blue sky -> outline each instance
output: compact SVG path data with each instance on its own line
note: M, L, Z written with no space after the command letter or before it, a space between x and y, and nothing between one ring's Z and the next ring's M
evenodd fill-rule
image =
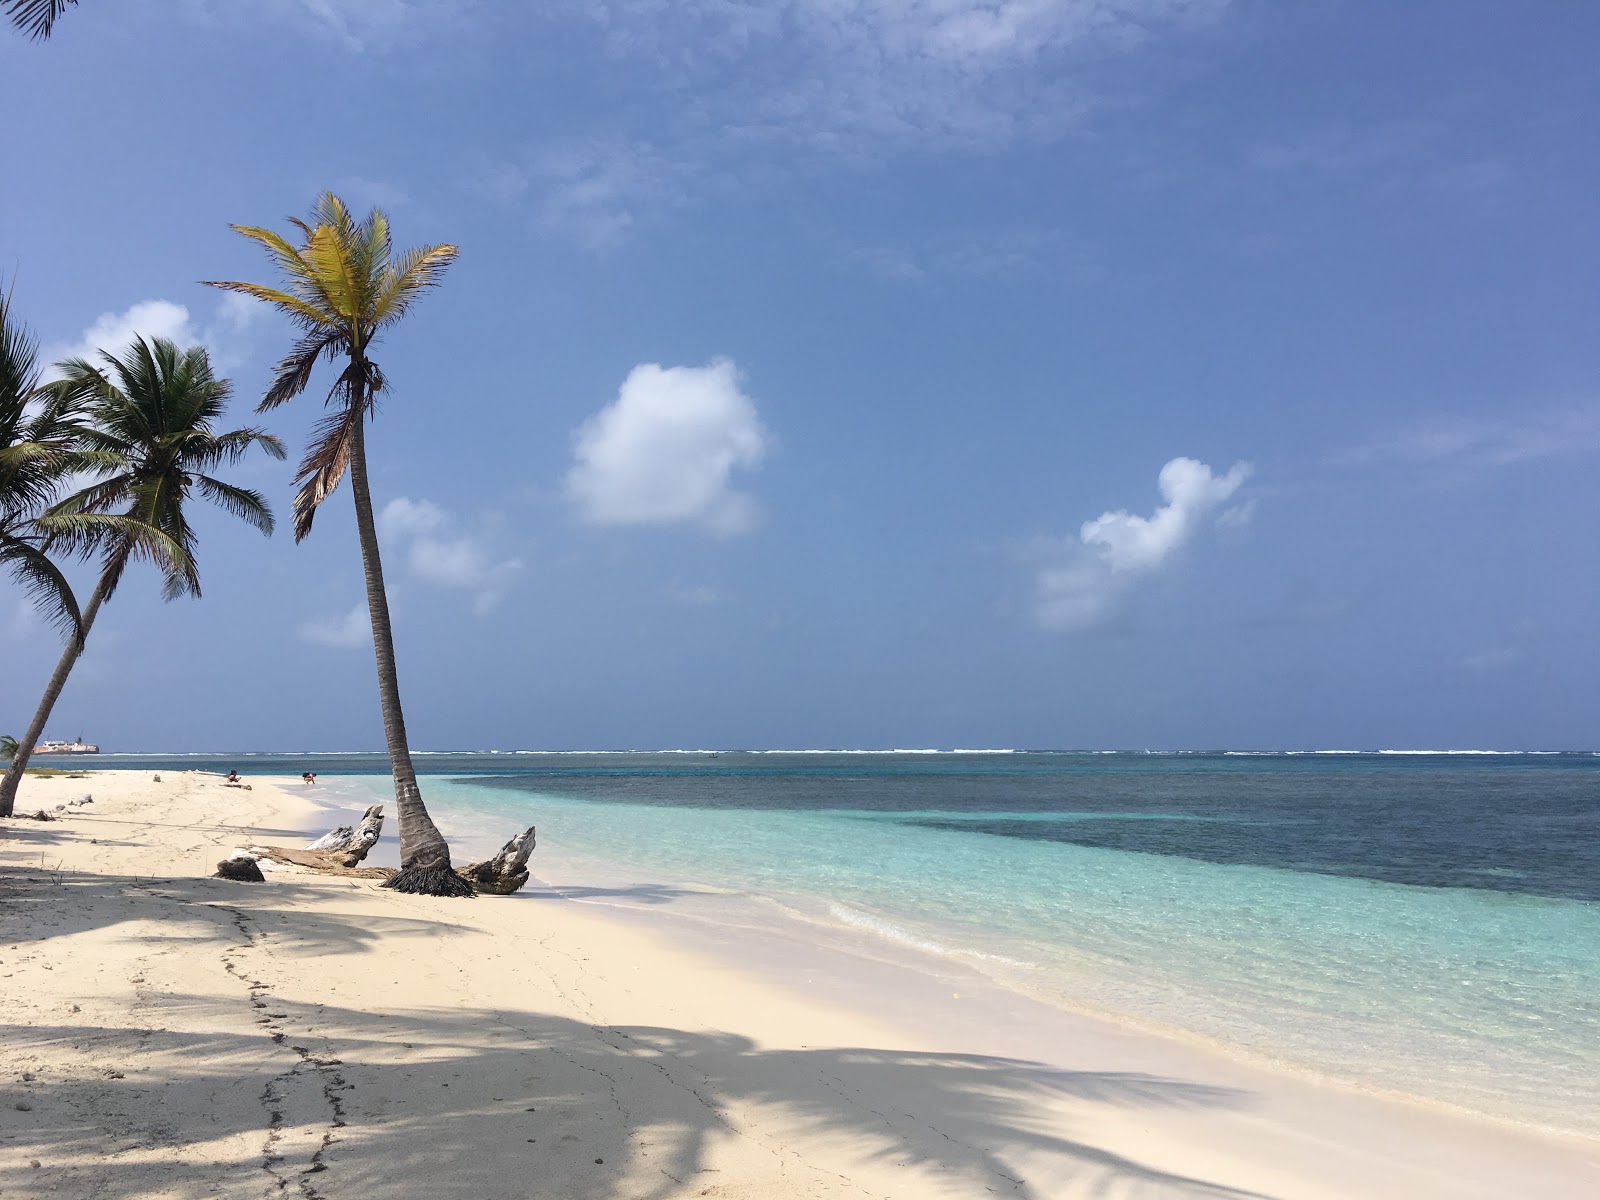
M265 278L266 264L228 223L283 226L323 189L388 210L401 243L457 242L461 261L382 350L394 389L369 436L411 733L417 748L895 747L1593 747L1600 711L1597 258L1600 9L1564 4L1023 0L796 0L786 3L585 0L529 6L423 0L273 0L255 5L86 0L44 45L0 35L0 72L14 101L7 160L22 173L0 191L0 263L20 311L52 353L154 333L205 342L235 381L242 424L288 334L276 318L199 286L204 278ZM109 749L381 749L350 501L342 490L304 544L205 518L201 600L162 604L152 578L130 574L58 707L51 736L93 736ZM0 583L0 729L21 732L58 647ZM239 471L287 513L291 466L260 460ZM321 406L317 385L268 426L298 446Z

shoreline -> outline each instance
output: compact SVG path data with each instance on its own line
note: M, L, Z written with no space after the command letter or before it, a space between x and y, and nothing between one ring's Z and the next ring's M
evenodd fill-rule
M297 845L335 823L314 788L253 778L250 793L201 778L109 770L82 780L29 781L18 808L41 808L90 790L97 802L58 823L0 822L0 913L11 1057L33 1078L6 1077L5 1109L24 1103L0 1141L0 1188L31 1195L255 1196L271 1176L323 1196L410 1195L421 1181L448 1194L601 1197L908 1195L1069 1197L1131 1189L1148 1196L1580 1197L1600 1183L1600 1146L1270 1071L1089 1015L1034 1012L1024 996L945 988L947 979L884 962L839 966L848 949L693 925L660 909L617 911L628 895L564 895L562 883L510 897L448 902L395 895L346 878L272 875L264 886L203 878L233 846L250 839ZM392 812L381 847L395 844Z

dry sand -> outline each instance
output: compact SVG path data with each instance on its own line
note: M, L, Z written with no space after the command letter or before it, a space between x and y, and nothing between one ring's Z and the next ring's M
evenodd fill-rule
M0 821L0 1197L316 1197L580 1200L831 1197L1377 1198L1458 1200L1600 1196L1600 1146L1543 1138L1268 1072L1187 1046L1073 1015L1028 1022L1028 1053L1016 1053L1020 1026L982 1018L955 1025L909 1000L896 1021L880 1005L840 1003L841 988L816 988L817 970L773 970L771 947L718 953L533 886L518 897L447 901L388 894L363 881L294 874L246 885L207 878L220 856L250 840L298 846L331 823L297 785L226 789L215 776L103 772L86 779L28 779L18 808L49 807L91 792L96 801L55 823Z

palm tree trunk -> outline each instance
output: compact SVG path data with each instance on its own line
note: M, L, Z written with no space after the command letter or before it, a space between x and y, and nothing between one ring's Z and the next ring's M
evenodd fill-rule
M13 816L17 790L34 748L39 740L71 672L82 653L84 642L107 595L107 577L103 574L81 615L81 634L69 641L48 684L35 715L23 738L0 784L0 818Z
M452 869L448 846L425 808L411 760L400 697L391 626L368 479L364 445L365 413L357 417L351 440L350 471L377 668L380 702L395 788L400 840L401 870L382 885L399 891L446 896L472 896L472 888Z

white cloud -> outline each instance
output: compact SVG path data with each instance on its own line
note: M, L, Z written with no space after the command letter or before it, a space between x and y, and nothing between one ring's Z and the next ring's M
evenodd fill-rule
M568 0L567 7L588 15L602 27L613 53L660 67L681 88L683 79L714 78L718 87L697 89L697 116L736 135L779 136L851 152L882 143L995 145L1021 137L1053 134L1072 125L1093 102L1092 76L1106 58L1127 53L1169 32L1206 25L1228 6L1226 0L688 0L668 5L656 0ZM712 96L725 98L714 114L704 112Z
M1435 417L1383 435L1339 455L1337 460L1347 466L1386 462L1416 465L1503 467L1569 454L1600 451L1600 403L1574 407L1522 410L1515 418L1457 417Z
M612 137L573 138L546 146L525 162L500 163L485 169L483 188L504 203L530 206L539 230L598 254L612 250L665 211L684 202L678 180L684 167L647 143Z
M221 375L241 365L249 353L245 333L260 311L259 304L242 295L228 294L219 301L212 321L203 328L195 326L187 306L162 299L139 301L122 311L102 313L75 341L49 344L41 352L41 361L51 365L67 357L83 358L100 367L102 350L121 358L136 337L169 339L184 349L197 344L206 346L214 369Z
M1092 282L1104 273L1085 252L1070 245L1059 232L1036 229L1020 229L1007 232L950 233L918 241L860 247L846 253L846 260L891 280L922 281L939 276L983 280L1000 280L1042 275L1078 282Z
M380 513L378 523L381 531L385 537L402 538L411 536L431 534L443 527L447 520L444 510L428 500L413 501L405 497L399 497L389 502Z
M419 42L461 22L472 5L468 0L259 0L251 5L239 5L236 0L187 0L190 16L204 23L240 26L247 21L252 32L258 32L261 19L271 20L285 30L332 41L353 52L382 51Z
M19 640L25 640L34 636L43 627L43 623L34 605L26 601L18 601L8 625L8 631L12 638Z
M345 649L352 649L371 644L371 630L367 605L361 602L341 616L314 619L301 624L298 628L298 634L302 640L312 644Z
M1462 659L1460 665L1467 670L1480 673L1485 673L1517 666L1525 660L1526 656L1521 650L1510 648L1498 648L1488 650Z
M691 607L706 607L721 604L724 598L719 590L709 585L686 585L678 580L673 580L666 589L666 596L676 603Z
M1046 629L1072 632L1098 625L1118 611L1128 591L1140 581L1162 570L1238 490L1250 472L1249 464L1237 463L1223 476L1214 475L1206 464L1180 456L1163 465L1157 481L1163 502L1149 518L1115 509L1081 525L1078 541L1058 548L1036 575L1035 618ZM1247 503L1229 512L1240 513L1251 508Z
M489 612L503 599L515 574L523 568L520 558L500 557L490 549L484 534L457 534L449 514L434 502L400 497L389 502L380 513L379 524L385 537L405 545L405 560L411 571L427 583L471 593L474 611L480 614Z
M740 376L733 362L721 358L704 367L665 367L650 363L637 365L622 384L617 400L584 423L576 433L575 462L566 479L567 492L587 522L602 525L637 525L696 524L721 537L748 532L760 521L754 498L729 486L734 469L752 470L760 464L770 440L753 403L740 389Z

